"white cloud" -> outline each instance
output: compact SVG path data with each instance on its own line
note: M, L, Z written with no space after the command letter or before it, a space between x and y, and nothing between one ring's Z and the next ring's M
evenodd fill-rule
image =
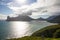
M31 13L32 13L32 18L33 16L44 15L49 15L53 13L54 12L58 11L59 13L60 9L57 7L56 8L56 3L58 6L58 1L60 0L36 0L38 1L29 5L27 5L25 4L27 3L23 4L16 2L20 0L13 0L13 1L7 4L9 8L13 10L15 16L15 14L21 14L26 13L24 14ZM46 14L46 11L44 14L44 10L45 11L48 10ZM59 9L59 11L57 10ZM34 12L35 12L35 13L34 14Z
M34 9L39 7L41 5L37 5L38 2L34 3L30 5L24 5L22 6L15 2L16 0L7 4L9 8L13 10L14 12L15 13L20 14L24 12L25 13L26 12L27 14L27 12L32 10L33 12ZM17 4L17 5L16 6L16 4Z
M7 19L7 15L1 14L0 15L0 20L4 20Z

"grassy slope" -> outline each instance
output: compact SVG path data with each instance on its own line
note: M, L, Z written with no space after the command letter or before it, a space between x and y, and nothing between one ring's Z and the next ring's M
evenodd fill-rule
M53 26L48 26L32 34L32 36L42 36L43 35L45 37L50 37L51 38L55 36L54 33L56 33L56 31L60 29L60 25L51 25ZM59 36L59 38L60 38L60 37Z
M47 32L46 31L50 30L48 31L52 33L52 34L56 33L55 34L57 33L55 31L59 29L60 29L60 25L51 25L53 26L49 26L42 29L34 33L29 37L17 38L18 39L14 38L16 39L8 39L11 40L60 40L60 38L48 38L50 37L46 38L48 37L44 38L43 37L42 39L40 34L45 32L46 34ZM53 28L54 31L52 31ZM48 34L48 35L49 35L50 34ZM39 36L38 37L38 35L39 35Z
M32 36L28 37L19 38L15 39L17 38L13 39L8 39L11 40L60 40L60 38L47 38L35 37Z

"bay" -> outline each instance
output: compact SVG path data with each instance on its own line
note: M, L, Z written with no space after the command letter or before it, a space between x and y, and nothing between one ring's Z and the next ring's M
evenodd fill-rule
M31 35L38 30L43 28L47 26L53 25L57 25L55 23L51 23L44 21L38 21L34 20L36 21L28 21L30 22L24 21L0 21L0 40L2 40L14 38L18 38L26 36L30 36Z

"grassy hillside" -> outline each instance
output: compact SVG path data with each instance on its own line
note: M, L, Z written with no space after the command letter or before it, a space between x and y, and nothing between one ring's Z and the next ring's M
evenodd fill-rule
M11 40L60 40L60 25L51 25L53 26L48 26L42 29L37 31L34 33L29 37L27 36L28 37L19 38L15 39L17 38L13 39L8 39Z
M53 38L51 37L60 38L60 25L51 25L53 26L48 26L32 34L32 36L39 36L42 37L40 36L46 37ZM59 33L59 37L58 35Z
M15 39L17 38L13 39L8 39L11 40L60 40L60 38L47 38L35 37L32 36L28 37L19 38Z

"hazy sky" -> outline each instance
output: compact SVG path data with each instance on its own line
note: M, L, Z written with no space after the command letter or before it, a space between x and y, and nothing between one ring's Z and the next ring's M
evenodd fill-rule
M13 0L0 0L0 14L9 14L13 13L13 10L9 8L7 4L11 2L13 2ZM35 0L27 0L28 3L27 4L29 5L37 1ZM16 3L14 4L18 4L14 6L17 6L22 7L20 5L22 4ZM16 0L16 2L17 2L17 1Z
M0 14L3 14L0 16L0 20L3 15L7 15L8 15L12 17L15 16L22 14L28 15L31 14L33 14L29 17L35 18L44 17L42 18L47 18L52 15L55 15L57 13L55 12L60 12L60 8L59 4L60 6L60 1L58 0L0 0ZM2 17L4 18L6 16ZM47 12L47 10L48 10L48 11Z

